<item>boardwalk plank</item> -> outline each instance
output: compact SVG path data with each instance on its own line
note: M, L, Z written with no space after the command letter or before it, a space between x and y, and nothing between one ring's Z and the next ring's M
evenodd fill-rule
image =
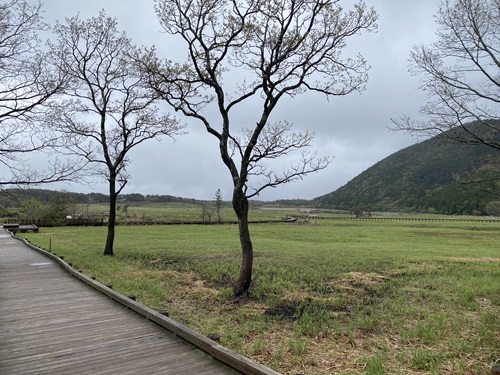
M169 358L169 368L173 368L179 360L189 359L191 361L186 361L188 367L192 367L192 360L197 361L199 358L190 358L188 354L185 354L185 349L174 345L174 349L170 351L166 350L164 344L158 340L152 341L144 340L134 343L127 340L122 340L119 345L109 346L105 346L98 348L84 348L87 350L57 352L50 355L40 355L33 358L25 358L19 359L18 368L22 369L24 373L29 374L36 363L36 371L32 373L40 372L55 373L61 369L71 366L71 372L80 373L79 369L92 373L98 373L100 368L112 368L115 372L120 363L128 363L127 367L137 368L143 366L147 368L152 367L146 359L160 356L164 360ZM107 357L103 359L103 352Z
M53 261L27 248L20 242L0 232L0 371L1 375L35 375L90 374L94 375L129 374L204 374L211 375L240 373L214 359L162 328L120 305L70 276Z

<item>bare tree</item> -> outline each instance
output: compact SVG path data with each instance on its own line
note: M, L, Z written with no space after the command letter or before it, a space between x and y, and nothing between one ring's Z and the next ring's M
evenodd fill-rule
M49 101L59 94L64 87L66 77L54 70L48 60L47 54L42 51L38 33L46 29L41 16L41 4L30 5L27 1L11 0L9 1L0 1L0 166L10 174L0 179L0 185L47 183L71 179L76 167L74 163L52 160L47 171L37 170L29 166L24 157L38 152L51 151L56 142L49 132L41 130L38 126L40 117L44 112Z
M223 202L222 195L220 189L217 189L217 190L214 197L214 203L215 209L217 216L217 222L220 224L222 221L222 215L221 210Z
M234 287L235 295L241 295L250 289L253 263L253 250L248 223L249 199L269 187L274 187L300 179L308 174L325 168L332 160L328 157L320 158L305 149L311 146L314 134L310 132L291 133L291 124L284 122L273 123L270 119L279 102L285 97L294 97L307 91L319 92L328 96L341 96L363 89L367 78L367 66L363 57L343 58L341 54L347 39L363 30L375 30L377 15L373 9L368 9L362 1L346 13L336 0L156 0L156 9L160 22L167 33L179 37L187 46L188 58L187 63L179 64L158 59L154 50L145 53L142 59L152 87L176 110L199 121L211 135L218 139L221 159L228 169L233 183L232 204L238 219L242 256L240 275ZM290 154L298 150L301 156L295 164L278 172L270 165L271 161ZM240 113L249 107L253 108L253 118L244 118Z
M161 114L155 104L157 98L143 88L144 82L135 70L128 55L133 47L126 34L118 31L116 20L108 17L102 11L98 17L82 20L77 17L67 19L65 24L58 23L54 29L58 41L49 45L54 64L70 78L71 85L66 92L66 99L59 102L47 120L53 130L62 135L69 153L84 159L95 167L95 173L105 177L109 185L109 197L110 207L108 225L108 232L104 255L113 255L117 197L126 185L129 179L126 169L130 162L129 155L130 150L147 140L167 136L171 137L182 132L182 128L176 120L168 114Z
M421 45L414 48L410 56L410 71L414 74L422 77L422 89L426 91L428 98L427 104L419 109L425 120L414 120L406 116L393 121L396 129L419 135L430 136L441 134L446 138L469 144L482 144L500 150L500 0L446 0L441 3L436 19L438 25L437 40L428 46Z
M201 214L201 218L203 223L210 223L211 221L212 214L212 210L210 206L206 203L202 203L201 206L202 211Z

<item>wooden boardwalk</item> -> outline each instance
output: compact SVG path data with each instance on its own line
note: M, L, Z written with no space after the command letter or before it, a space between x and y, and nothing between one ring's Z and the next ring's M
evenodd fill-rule
M70 275L53 260L29 248L23 243L11 237L4 229L0 228L0 375L20 374L24 375L35 374L65 375L76 374L118 374L122 375L131 374L151 375L158 374L240 374L165 329L103 295Z

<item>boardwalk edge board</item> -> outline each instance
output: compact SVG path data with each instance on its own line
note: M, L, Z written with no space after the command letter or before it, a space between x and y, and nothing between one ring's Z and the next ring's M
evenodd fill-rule
M54 254L29 243L26 239L9 232L13 238L25 243L26 246L50 258L56 262L73 276L94 288L105 295L166 329L175 335L183 339L223 363L247 375L283 375L273 370L250 359L233 351L228 349L205 336L160 313L113 290L107 286L96 281L74 268L58 256Z

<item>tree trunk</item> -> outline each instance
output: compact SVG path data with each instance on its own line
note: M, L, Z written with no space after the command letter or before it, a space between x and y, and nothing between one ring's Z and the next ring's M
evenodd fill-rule
M117 198L116 189L116 183L114 178L110 178L109 185L109 196L110 202L108 224L108 230L106 243L104 251L104 255L109 256L114 256L113 250L115 233L116 213L116 202Z
M233 207L238 219L238 223L241 247L242 249L242 260L239 278L238 279L234 287L235 296L240 297L249 290L252 278L253 260L253 248L250 236L248 220L249 205L247 199L242 192L240 194L236 193L233 194Z

